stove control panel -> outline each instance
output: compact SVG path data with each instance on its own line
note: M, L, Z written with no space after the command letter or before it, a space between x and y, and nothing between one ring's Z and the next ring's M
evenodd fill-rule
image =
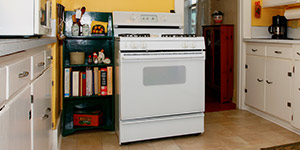
M156 15L142 15L140 16L141 18L140 17L141 22L158 22L158 16Z

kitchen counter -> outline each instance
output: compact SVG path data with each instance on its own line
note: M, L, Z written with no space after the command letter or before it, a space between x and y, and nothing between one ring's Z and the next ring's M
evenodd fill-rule
M21 51L37 47L44 45L45 45L57 42L56 41L56 38L52 37L54 38L38 38L20 39L0 39L0 56L1 56L12 54Z
M263 43L267 43L282 44L300 44L300 39L289 40L279 39L270 39L260 38L262 39L256 38L244 38L243 41L246 42L252 42Z

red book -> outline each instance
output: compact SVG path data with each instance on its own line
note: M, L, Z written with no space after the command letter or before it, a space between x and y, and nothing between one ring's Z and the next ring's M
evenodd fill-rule
M101 73L101 95L103 96L107 95L107 68L102 68L100 69Z
M82 96L86 96L86 72L82 72Z

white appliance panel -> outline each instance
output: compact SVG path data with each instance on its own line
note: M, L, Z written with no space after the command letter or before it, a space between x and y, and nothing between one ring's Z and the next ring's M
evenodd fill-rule
M159 60L157 59L148 59L144 60L138 59L132 59L126 60L126 57L120 65L120 109L121 107L120 116L121 120L142 118L169 115L199 112L204 112L204 58L178 58L170 59L163 58ZM121 57L122 60L125 57Z
M114 31L114 36L116 37L120 34L124 34L128 33L133 34L141 34L141 33L145 34L149 34L154 35L159 37L162 34L181 34L183 33L183 29L180 28L176 29L168 30L170 29L148 29L150 28L146 29L126 28L115 28Z
M161 118L155 118L143 120L133 121L126 121L128 122L121 121L120 124L120 128L119 137L120 144L122 143L135 141L139 140L143 140L150 139L166 137L175 136L186 134L190 134L203 133L204 131L204 115L203 113L200 113L196 114L184 115Z
M181 14L173 13L162 13L142 12L120 12L117 11L113 12L113 18L114 26L116 27L120 25L133 25L133 24L137 26L176 26L183 27L183 19L181 19Z
M0 3L1 8L0 12L0 21L1 19L0 26L0 35L29 35L33 33L34 31L34 0L1 0Z
M2 20L0 23L0 36L28 36L37 35L50 34L51 30L50 26L51 12L50 0L0 0L0 6L4 6L0 10L0 20Z

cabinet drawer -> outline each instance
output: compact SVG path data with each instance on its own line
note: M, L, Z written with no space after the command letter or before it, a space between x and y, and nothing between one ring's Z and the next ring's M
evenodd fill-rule
M247 44L246 49L246 53L249 54L264 56L266 55L266 49L265 47L267 46L260 44Z
M15 63L11 64L7 66L8 76L8 92L7 98L9 97L15 92L21 88L26 84L30 82L30 75L31 71L30 66L30 57L23 59Z
M46 64L45 61L44 56L44 52L41 52L32 56L31 57L31 69L32 73L31 74L31 78L32 80L38 76L44 69Z
M292 57L297 60L300 60L300 45L295 45L295 47L293 47Z
M268 45L267 48L267 56L282 58L284 58L291 59L292 57L292 45Z
M52 57L51 50L48 50L44 51L44 58L45 56L44 60L45 58L45 64L46 62L45 67L45 68L49 66L51 63Z
M0 68L0 108L3 102L6 98L6 89L7 91L6 86L6 81L7 83L6 78L6 68Z

